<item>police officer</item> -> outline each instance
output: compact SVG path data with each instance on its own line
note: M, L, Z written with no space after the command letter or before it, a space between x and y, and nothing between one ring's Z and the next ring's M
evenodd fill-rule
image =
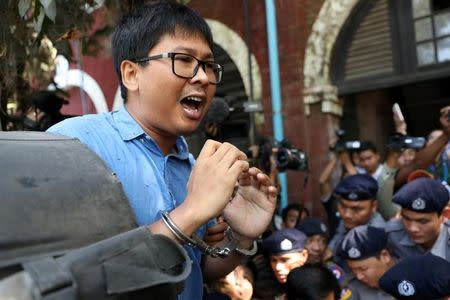
M304 233L307 237L307 239L305 247L308 251L308 263L320 263L326 260L326 254L328 238L328 228L320 219L316 218L306 218L298 223L296 226L297 229Z
M318 218L307 218L297 224L296 228L302 232L307 236L307 241L305 247L308 252L308 258L307 262L312 264L319 263L323 265L333 273L341 287L346 287L348 284L349 277L343 269L332 260L332 253L327 247L328 237L329 235L327 226Z
M380 288L393 296L397 299L419 300L446 299L450 296L450 262L429 253L425 255L407 258L399 262L382 276L379 281Z
M383 229L378 228L366 225L356 227L349 231L340 245L337 250L337 255L345 260L354 275L348 286L347 294L350 296L345 299L362 300L385 300L393 298L380 289L378 283L379 278L389 269L395 264L395 261L387 249L387 235Z
M385 222L381 215L377 211L378 204L376 198L378 187L377 181L369 175L363 174L359 174L350 176L342 180L335 189L334 192L338 199L338 203L337 208L340 215L341 219L335 234L328 246L332 251L334 253L348 231L356 226L368 224L375 227L384 228Z
M286 228L274 232L270 236L263 240L263 247L270 259L270 264L275 276L279 283L284 284L290 271L295 268L300 267L305 264L308 258L308 252L305 247L307 239L305 234L296 229L290 229Z
M449 194L445 187L438 181L427 178L417 178L404 186L393 196L393 201L401 206L401 220L393 220L388 222L386 229L388 236L388 247L393 255L398 258L404 258L419 255L430 252L447 260L450 261L450 221L446 221L444 215L444 210L448 210L447 204L449 200Z

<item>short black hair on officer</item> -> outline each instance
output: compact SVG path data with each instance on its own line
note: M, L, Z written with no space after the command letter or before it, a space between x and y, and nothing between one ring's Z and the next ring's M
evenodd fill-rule
M438 299L442 297L450 296L450 262L440 257L428 253L424 255L409 257L400 261L390 269L380 278L379 283L380 288L397 299L423 300L426 299Z
M302 212L305 212L307 216L309 216L309 212L302 204L298 203L290 203L292 204L288 204L285 208L282 209L282 220L285 221L286 221L287 215L290 210L295 210L299 211L299 217L301 217Z
M374 227L367 225L361 225L350 230L345 236L336 251L336 255L346 260L359 260L371 257L377 257L383 249L387 249L387 235L384 229Z
M375 153L379 153L378 152L376 145L373 142L369 141L362 141L359 150L358 148L358 152L361 152L369 150Z
M334 299L340 299L341 289L337 279L329 269L321 264L306 264L301 267L293 269L288 275L286 285L286 295L288 300L322 300L332 292L334 295Z
M356 174L345 178L338 184L334 190L335 195L342 198L346 200L355 201L371 200L375 199L378 191L378 184L376 180L372 176L365 174Z
M123 17L117 25L113 34L112 41L112 54L114 66L120 83L121 95L126 102L127 98L127 90L122 81L120 67L123 60L133 60L147 57L149 52L161 39L166 34L174 35L177 33L188 35L201 35L205 40L213 52L213 40L211 31L205 20L190 8L174 1L159 1L159 2L147 4L136 7L128 14Z
M418 178L403 186L393 197L392 202L399 204L402 208L421 213L430 213L435 212L440 215L449 202L449 193L442 183L436 180L428 178Z

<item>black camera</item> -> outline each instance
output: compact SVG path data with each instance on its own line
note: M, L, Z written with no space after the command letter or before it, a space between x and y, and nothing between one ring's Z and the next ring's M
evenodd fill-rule
M347 151L355 151L360 149L361 147L361 141L357 140L353 140L347 141L344 138L346 134L345 130L341 129L337 129L339 130L336 130L337 141L334 147L330 147L331 152L332 151L340 152Z
M258 152L256 157L253 156L253 152L250 150L246 151L247 157L255 160L259 168L268 174L271 169L271 158L274 158L276 164L276 168L281 172L288 170L308 171L308 156L302 151L291 146L291 143L285 140L278 142L270 138L264 137L258 141Z
M425 145L427 140L423 137L404 136L402 135L395 135L389 137L387 142L386 147L393 150L398 150L411 149L418 150L422 149Z
M294 148L288 148L281 146L277 148L276 158L276 162L277 168L281 173L287 170L308 171L308 158L306 154L302 151L298 149Z

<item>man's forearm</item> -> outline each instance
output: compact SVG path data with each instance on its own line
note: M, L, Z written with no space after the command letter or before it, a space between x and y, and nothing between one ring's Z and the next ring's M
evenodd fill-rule
M449 135L445 132L440 136L431 144L417 153L416 156L410 165L405 166L400 169L396 177L395 182L396 186L401 185L405 183L409 174L413 171L419 169L424 169L431 165L436 157L442 150L449 141Z

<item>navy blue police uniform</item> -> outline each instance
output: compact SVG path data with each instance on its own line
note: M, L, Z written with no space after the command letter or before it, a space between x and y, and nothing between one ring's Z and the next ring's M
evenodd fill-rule
M328 239L329 233L328 228L324 222L317 218L307 218L297 223L296 228L305 234L309 239L316 235L320 235ZM340 284L341 288L346 288L350 279L347 273L338 265L330 258L322 262L335 276Z
M430 300L450 297L450 262L429 253L424 255L407 258L399 262L382 276L379 281L380 288L390 294L397 299L420 300Z
M266 254L266 255L270 256L277 255L275 256L291 253L303 251L305 247L307 239L306 235L300 231L294 228L283 228L285 229L278 230L274 232L262 241L262 247ZM274 294L272 294L273 299L283 299L285 290L284 284L280 284L274 277L272 282L268 285L274 290L269 292Z
M387 248L387 235L384 229L366 225L362 225L354 228L349 231L338 248L336 255L347 261L350 260L361 260L377 256L382 250ZM346 299L353 300L392 300L393 298L382 290L370 287L359 280L354 276L350 281L348 288L349 292L347 292L348 296Z
M352 201L360 201L376 199L378 188L378 182L370 176L365 174L358 174L356 175L350 176L342 180L336 187L334 191L335 195L345 200ZM332 252L335 253L338 246L342 241L349 230L345 228L343 221L341 220L336 231L336 233L328 245ZM370 219L367 224L379 228L384 228L386 223L382 216L377 212L375 212ZM345 264L339 261L336 262L345 268Z
M417 178L404 186L393 196L393 201L405 209L420 213L436 213L441 214L443 210L448 203L449 199L449 194L446 188L438 181L427 178ZM403 259L403 258L425 254L428 251L412 241L403 224L402 220L396 219L388 222L386 226L386 231L388 234L388 247L390 251L395 257ZM445 221L442 226L440 233L437 239L429 251L434 254L450 261L450 221Z

